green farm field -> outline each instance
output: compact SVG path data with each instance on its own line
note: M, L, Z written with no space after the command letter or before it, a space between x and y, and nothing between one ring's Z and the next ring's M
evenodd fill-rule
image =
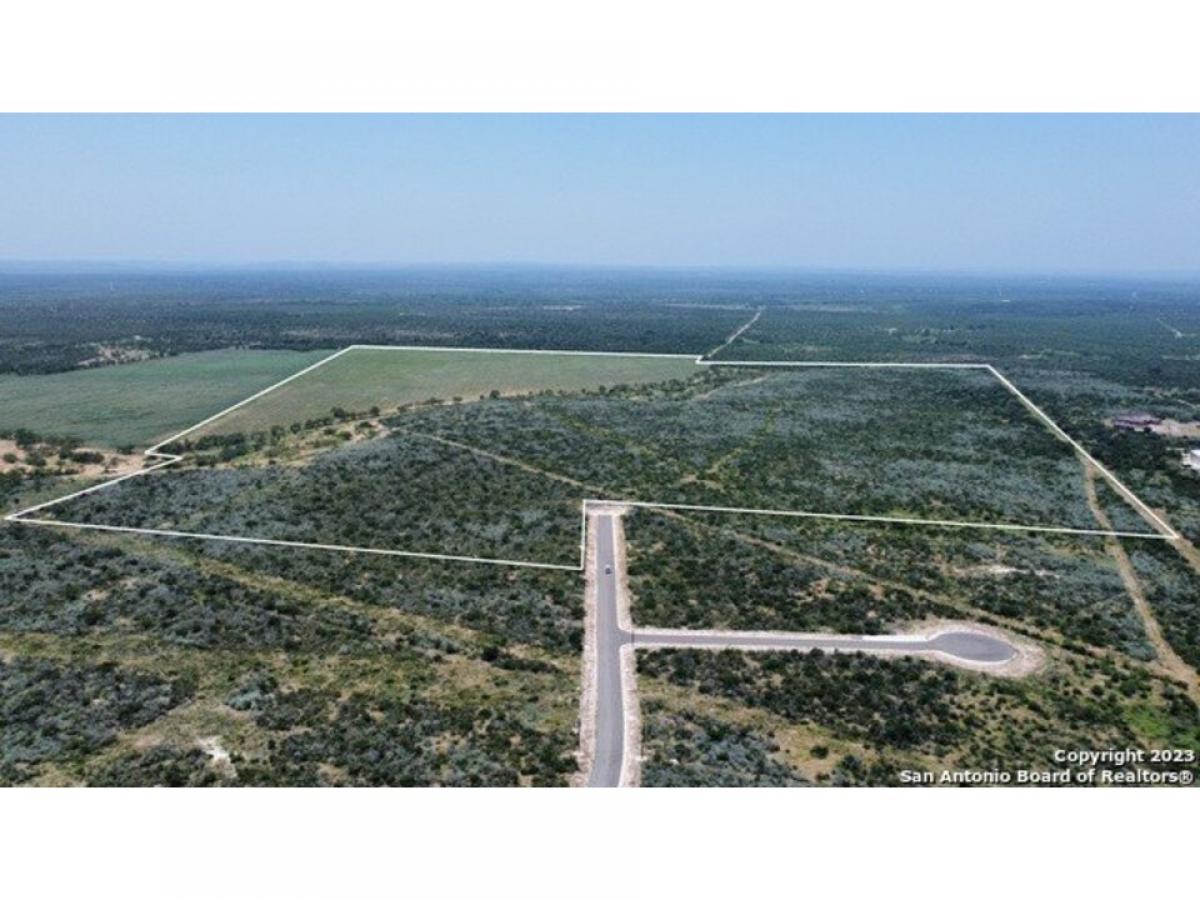
M427 350L355 349L261 399L217 420L198 434L222 434L259 431L327 415L335 406L355 412L377 407L385 411L429 400L476 399L495 390L504 395L528 394L548 390L576 391L589 388L684 379L698 372L692 358L672 358L498 353Z
M25 428L44 436L74 436L91 445L114 447L130 444L141 449L193 424L315 362L332 351L243 350L231 349L188 354L136 363L44 375L0 375L0 430Z

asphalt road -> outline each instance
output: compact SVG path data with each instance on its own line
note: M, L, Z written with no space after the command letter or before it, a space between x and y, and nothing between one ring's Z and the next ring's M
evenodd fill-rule
M625 698L622 681L621 648L630 643L646 649L657 647L690 647L710 649L756 649L849 651L938 652L969 663L1002 663L1016 656L1016 647L1002 639L971 631L949 631L932 636L908 635L853 636L849 635L730 632L714 634L675 629L635 629L633 633L620 628L617 611L618 579L613 515L600 513L594 520L596 547L594 576L596 585L595 681L596 701L595 744L592 767L586 784L590 787L614 787L620 784L625 749Z
M624 723L625 719L624 698L622 686L620 652L622 645L630 642L632 635L619 627L617 613L617 582L613 516L600 514L596 519L596 576L597 594L596 625L596 699L595 754L588 782L588 787L614 787L619 786L625 747Z
M736 634L708 635L679 630L637 629L635 635L637 645L649 647L747 648L795 650L887 651L925 652L936 651L973 663L999 663L1011 659L1016 653L1015 648L1003 640L974 632L947 632L932 637L890 636L778 635Z

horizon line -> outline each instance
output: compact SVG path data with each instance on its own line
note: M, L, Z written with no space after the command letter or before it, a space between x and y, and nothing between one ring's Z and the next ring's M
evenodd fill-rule
M189 272L322 271L488 270L649 272L669 273L676 272L724 274L768 274L802 276L839 275L1045 278L1054 279L1084 279L1088 278L1125 279L1200 280L1200 269L1137 269L1115 270L1062 268L1030 268L893 266L871 265L845 266L775 263L683 263L565 262L526 260L424 261L288 259L230 260L217 259L191 260L125 257L65 258L0 258L0 274L97 274L117 270Z

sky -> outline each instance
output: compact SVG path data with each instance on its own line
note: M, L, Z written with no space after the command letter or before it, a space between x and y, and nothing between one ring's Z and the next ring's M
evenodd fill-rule
M1200 116L717 115L74 116L4 115L0 117L0 261L131 261L193 263L515 263L1193 274L1200 271Z

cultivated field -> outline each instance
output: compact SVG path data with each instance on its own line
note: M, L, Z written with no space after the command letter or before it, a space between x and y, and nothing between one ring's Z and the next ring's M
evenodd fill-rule
M87 444L111 447L126 445L146 447L274 383L332 352L228 349L188 354L130 364L42 375L0 375L0 430L25 428L44 436L75 436Z
M366 411L372 407L389 410L430 400L475 400L494 391L506 396L547 391L570 391L694 376L696 368L691 359L620 356L576 356L565 354L466 353L459 351L427 350L354 349L271 393L270 397L244 406L199 431L197 435L260 431L329 415L330 410Z

